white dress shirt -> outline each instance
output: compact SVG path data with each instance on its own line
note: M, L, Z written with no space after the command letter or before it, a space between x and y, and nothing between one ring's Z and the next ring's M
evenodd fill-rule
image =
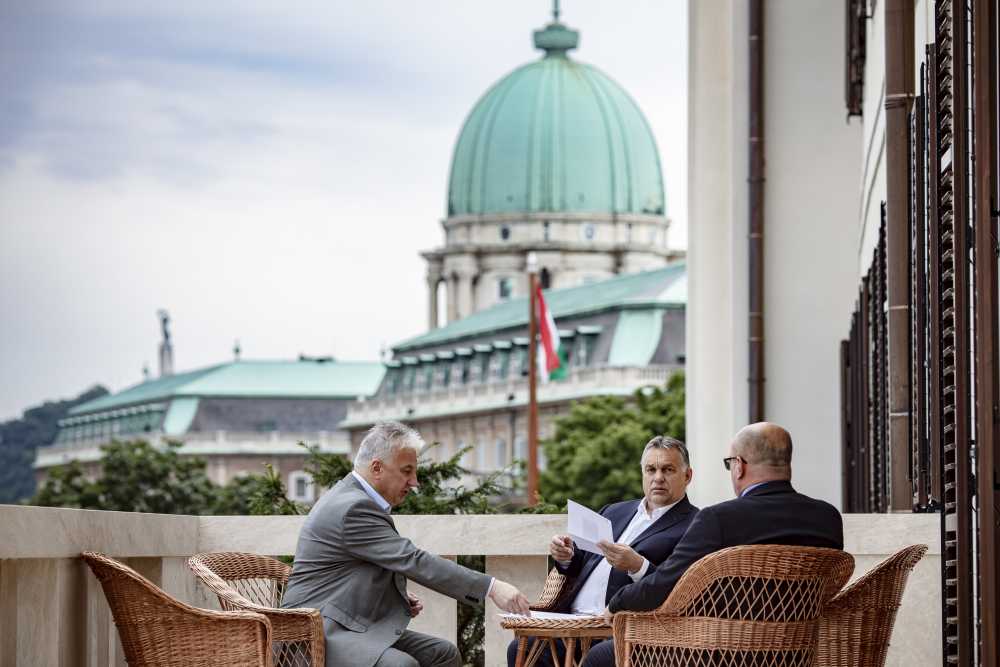
M611 564L603 557L593 570L575 597L571 609L572 613L587 614L600 614L606 606L607 588L612 569ZM619 544L629 544L680 501L648 512L645 498L638 505L635 515L616 541ZM633 581L638 581L648 570L649 562L643 557L643 563L637 572L628 574Z

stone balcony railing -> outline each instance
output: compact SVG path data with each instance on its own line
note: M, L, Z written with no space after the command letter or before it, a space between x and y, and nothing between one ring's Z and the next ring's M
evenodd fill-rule
M77 555L84 550L96 550L123 560L177 598L201 607L219 608L186 566L186 557L202 551L242 551L276 555L293 553L303 517L210 517L157 515L0 505L0 666L118 667L125 664L111 615L99 584ZM931 549L911 576L896 623L887 665L928 665L941 663L939 516L931 514L845 515L845 548L856 557L856 577L893 551L912 543L928 543ZM565 530L565 515L491 515L487 516L401 516L394 518L401 533L423 548L444 555L486 555L486 572L516 585L531 598L538 595L547 570L546 550L551 535ZM456 601L414 585L410 588L425 600L425 610L410 627L455 641L457 625ZM505 665L505 648L512 634L499 628L493 603L487 603L486 636L486 666Z
M528 385L526 377L499 381L493 380L485 382L427 390L400 391L395 394L361 399L349 405L347 416L341 428L361 427L384 419L412 420L458 413L484 412L509 407L526 405L528 398ZM540 403L553 403L601 394L626 395L643 386L662 386L673 372L681 366L599 366L571 368L566 379L538 384L538 399Z

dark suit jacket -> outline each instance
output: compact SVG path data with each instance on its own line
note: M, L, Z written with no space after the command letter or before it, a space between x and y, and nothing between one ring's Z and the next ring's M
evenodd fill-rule
M702 509L691 523L690 527L669 558L654 571L649 573L638 582L621 588L608 604L610 612L625 610L648 611L659 607L688 568L702 557L726 547L756 544L775 544L843 549L843 530L842 519L838 510L828 503L796 493L788 481L773 481L750 490L745 496Z
M630 543L632 548L650 562L647 576L670 555L690 524L697 510L685 496L672 508L658 519ZM565 569L557 562L557 569L572 579L571 587L561 595L553 611L568 612L580 589L604 557L575 547L573 558ZM611 520L613 536L616 541L627 527L635 514L641 499L621 502L605 506L599 513ZM631 577L625 572L612 568L607 587L605 603L622 587L633 582Z

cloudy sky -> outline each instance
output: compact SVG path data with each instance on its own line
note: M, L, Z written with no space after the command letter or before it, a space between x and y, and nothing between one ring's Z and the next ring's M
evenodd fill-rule
M226 361L237 338L246 358L294 358L300 353L375 360L381 348L424 330L426 291L420 250L439 245L451 151L465 115L491 83L535 57L530 33L549 19L546 0L328 0L316 2L37 1L0 3L0 362L0 420L46 399L67 398L98 382L116 391L140 380L144 363L156 369L157 308L170 309L177 367L181 370ZM624 86L647 114L661 150L670 216L680 228L686 219L686 13L684 0L563 0L563 20L582 33L576 58L596 65ZM682 228L671 237L675 246L686 243Z

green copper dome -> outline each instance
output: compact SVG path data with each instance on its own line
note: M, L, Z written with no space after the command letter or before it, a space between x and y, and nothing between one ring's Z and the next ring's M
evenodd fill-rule
M577 46L578 34L557 21L534 33L535 46L547 52L541 60L522 66L495 84L476 104L462 128L452 159L448 204L448 216L529 212L561 212L626 213L664 215L665 203L659 157L652 131L638 106L618 84L592 66L569 59L567 51Z

